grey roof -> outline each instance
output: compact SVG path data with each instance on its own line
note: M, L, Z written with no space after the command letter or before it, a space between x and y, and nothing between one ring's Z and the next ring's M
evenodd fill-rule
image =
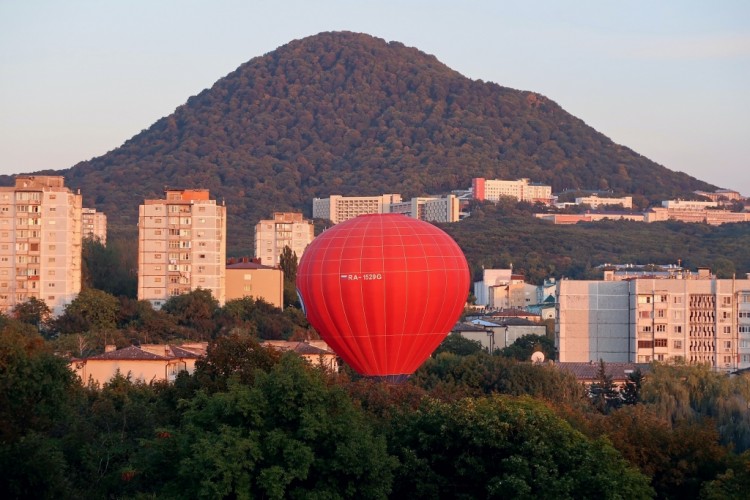
M558 362L554 365L562 370L567 371L574 375L578 380L587 381L595 380L600 366L600 362ZM637 370L644 374L650 373L651 369L651 365L646 363L624 363L613 362L609 363L605 362L605 372L615 380L626 380L629 374Z

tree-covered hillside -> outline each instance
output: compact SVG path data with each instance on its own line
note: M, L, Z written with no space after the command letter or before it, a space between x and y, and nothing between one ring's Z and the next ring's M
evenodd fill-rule
M134 233L138 206L144 198L162 197L164 187L208 188L218 201L226 201L229 216L228 245L230 253L249 253L252 248L252 229L257 220L280 210L302 210L310 216L312 198L333 194L366 195L393 192L408 196L438 193L469 186L472 177L509 178L525 177L552 185L555 191L570 188L609 189L654 200L712 187L682 173L673 172L608 139L543 95L466 78L420 50L362 34L334 31L296 40L264 56L254 58L113 151L63 171L68 185L82 190L85 204L106 212L114 232ZM11 183L7 176L0 183Z

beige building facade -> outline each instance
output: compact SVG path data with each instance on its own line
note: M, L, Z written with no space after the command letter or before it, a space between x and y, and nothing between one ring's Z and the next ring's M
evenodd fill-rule
M260 260L262 265L271 266L278 266L283 249L287 246L296 254L299 259L306 248L314 238L314 226L312 221L304 219L301 213L277 212L273 214L273 219L261 220L256 224L254 241L255 257Z
M402 202L401 195L397 194L384 194L380 196L346 197L338 195L333 195L328 198L313 198L313 218L324 219L330 220L335 224L351 219L360 215L372 214L389 213L391 204Z
M588 205L593 209L597 208L600 206L612 206L621 205L623 208L632 209L632 196L627 196L618 198L600 197L596 195L591 196L575 198L575 204L580 205L584 204Z
M558 282L557 299L556 343L559 351L560 361L583 362L591 361L648 363L653 361L666 362L709 363L715 370L730 371L750 367L750 279L717 279L704 272L697 275L682 279L634 279L626 281L587 281L563 280Z
M149 300L156 309L170 298L200 288L209 290L222 306L225 302L226 208L210 198L208 190L198 189L169 189L165 191L166 199L146 200L139 208L138 300Z
M32 297L44 301L55 316L61 314L65 306L78 296L81 288L81 265L82 231L81 223L82 197L64 186L64 178L60 176L17 176L13 187L0 187L0 311L7 313L17 305L25 302Z
M163 381L174 382L181 370L193 374L196 361L205 355L206 345L192 344L183 346L150 344L116 349L112 346L108 346L105 353L87 358L75 359L71 360L69 364L72 371L77 374L84 384L93 382L101 386L109 381L119 373L134 382L139 381L147 383Z
M82 232L83 238L90 238L100 242L102 245L106 246L107 236L107 218L105 214L94 209L90 208L82 208Z
M280 268L261 265L253 262L240 262L233 264L227 264L226 269L226 301L241 299L245 297L252 297L256 299L261 299L281 309L283 305L284 274Z

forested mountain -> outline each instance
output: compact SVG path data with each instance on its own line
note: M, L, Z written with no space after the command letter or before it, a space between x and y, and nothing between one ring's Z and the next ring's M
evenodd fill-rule
M602 135L543 95L466 78L438 61L435 57L398 43L349 32L332 32L293 41L264 56L254 58L114 150L62 172L69 187L82 189L85 205L107 212L111 229L127 233L135 230L138 204L146 197L162 197L164 187L208 188L218 201L225 200L229 215L228 246L230 253L252 251L252 229L257 220L279 210L298 209L310 215L312 198L333 195L369 195L392 192L408 196L439 193L470 186L471 177L520 178L551 184L555 191L567 188L609 189L654 200L713 187L682 173L672 172Z

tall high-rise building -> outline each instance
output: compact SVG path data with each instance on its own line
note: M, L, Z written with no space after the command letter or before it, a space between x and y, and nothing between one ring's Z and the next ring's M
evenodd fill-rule
M94 209L90 208L82 208L82 232L83 238L90 238L99 241L102 245L106 246L107 232L107 218L105 214Z
M275 266L279 264L279 260L284 247L288 246L300 259L305 249L312 241L314 237L314 227L312 221L303 219L302 213L275 212L272 219L259 221L255 228L255 257L259 259L261 264L267 266Z
M198 288L209 290L222 306L225 301L226 207L209 198L208 189L166 189L166 199L145 200L139 208L138 300L150 300L154 307L158 308L171 297L186 293Z
M16 176L15 187L0 187L0 310L7 312L33 297L45 302L55 316L61 314L65 306L77 296L81 288L81 221L82 197L64 186L64 178L60 176Z

